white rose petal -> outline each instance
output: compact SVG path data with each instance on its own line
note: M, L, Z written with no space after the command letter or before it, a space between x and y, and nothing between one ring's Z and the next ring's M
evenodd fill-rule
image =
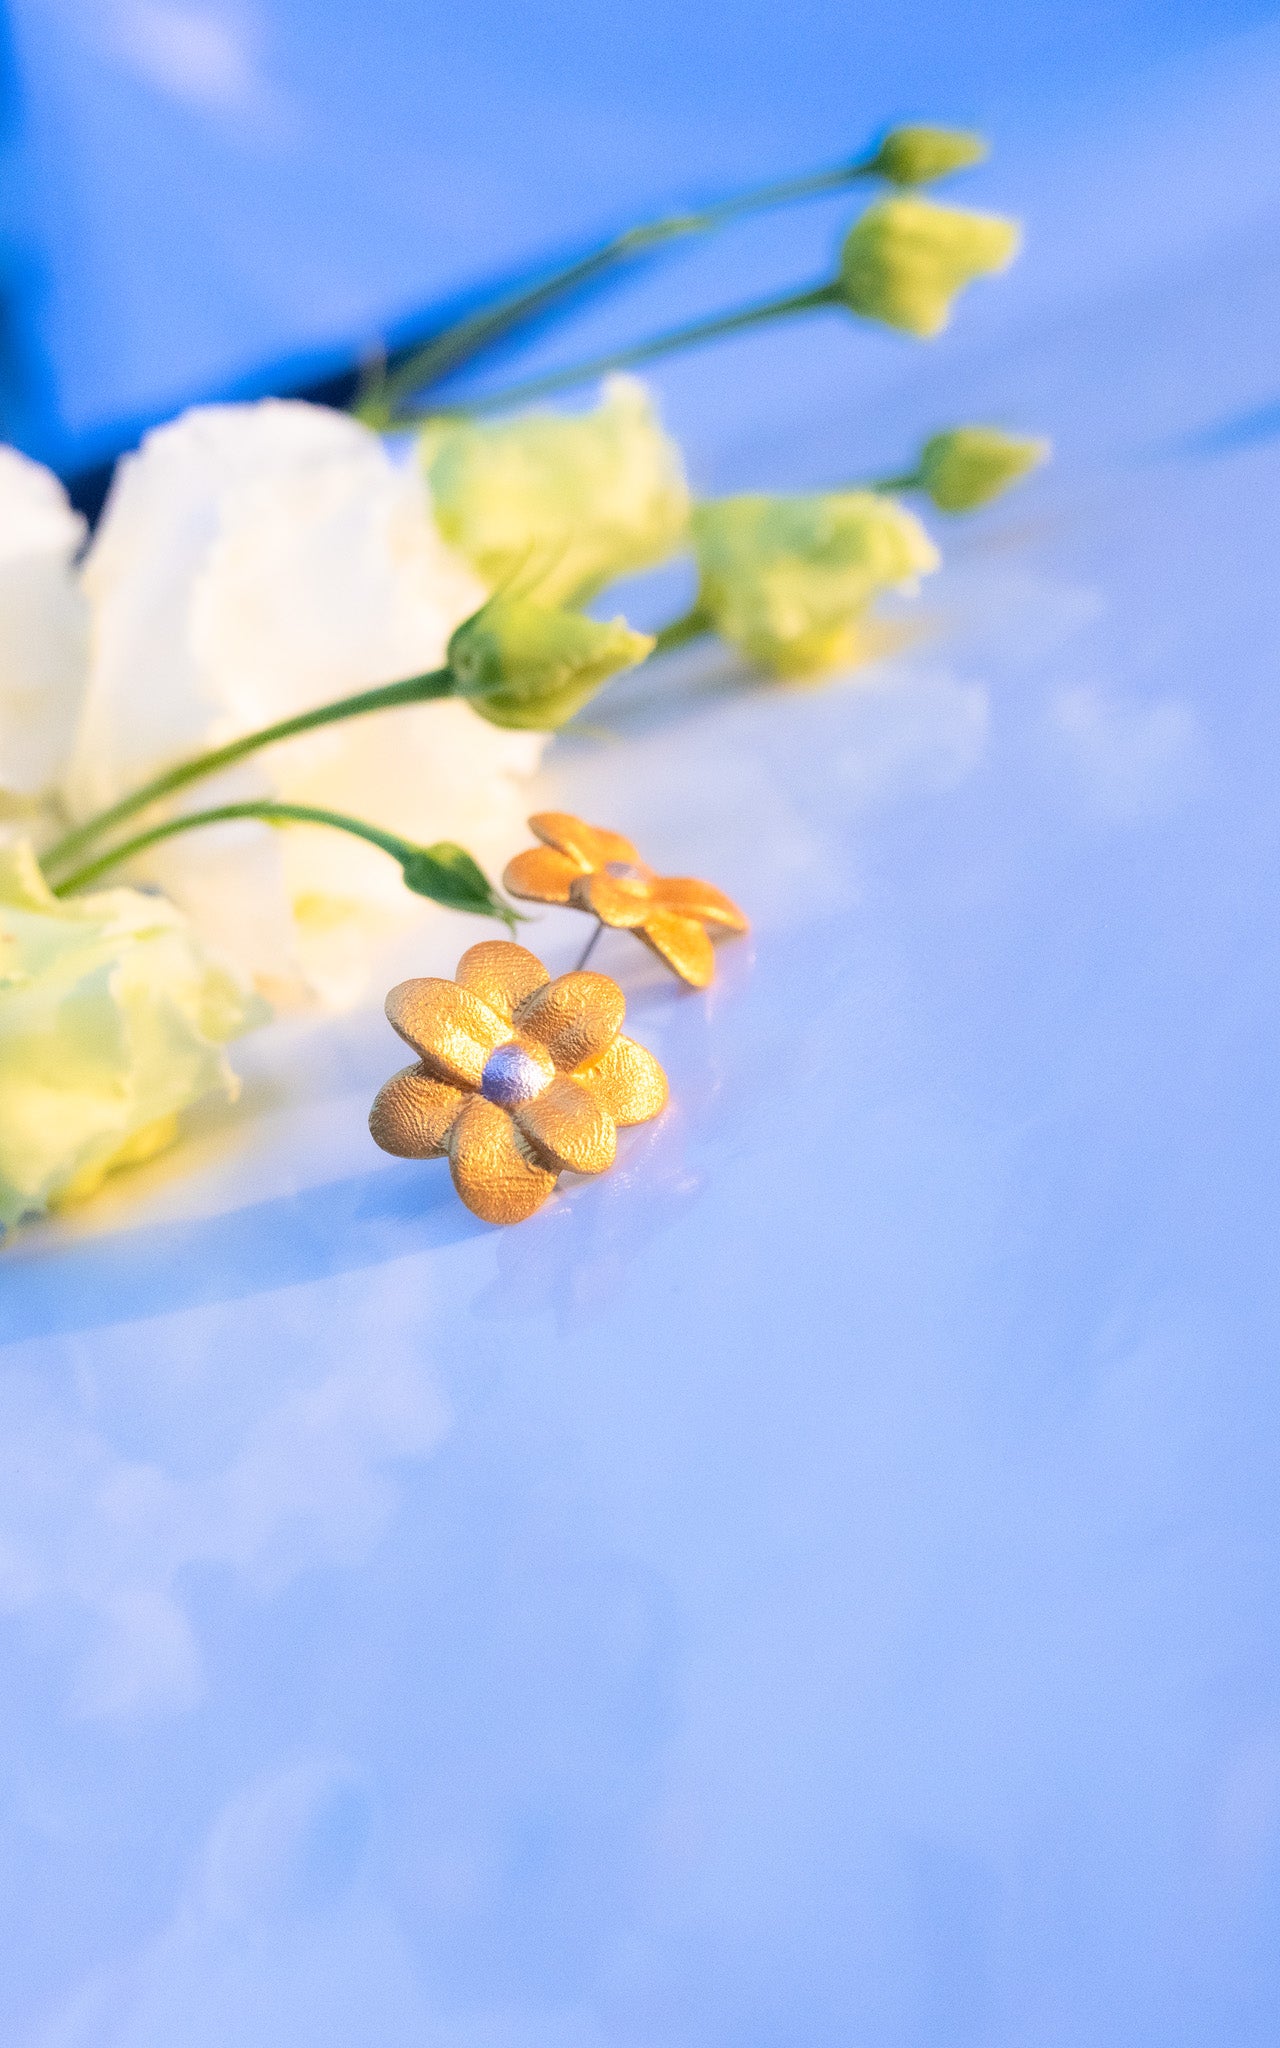
M0 790L23 799L40 798L63 773L84 686L86 654L86 612L71 564L85 537L85 522L71 508L60 483L49 471L9 447L0 446Z

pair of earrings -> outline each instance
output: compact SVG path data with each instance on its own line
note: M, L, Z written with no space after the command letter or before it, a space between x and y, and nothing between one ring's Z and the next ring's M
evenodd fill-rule
M653 1055L621 1032L626 1000L615 981L584 966L605 925L632 930L690 986L705 987L715 974L711 932L746 932L748 920L720 890L692 877L659 877L643 862L629 839L562 813L539 813L528 821L541 844L516 856L504 873L504 887L524 900L574 907L594 915L598 925L576 970L553 979L535 955L511 941L484 941L465 952L452 982L428 976L399 984L386 998L387 1019L418 1057L380 1089L370 1116L370 1132L383 1150L415 1159L448 1157L457 1194L474 1214L493 1224L525 1220L549 1197L562 1171L597 1174L614 1164L618 1128L657 1117L669 1097L665 1074Z

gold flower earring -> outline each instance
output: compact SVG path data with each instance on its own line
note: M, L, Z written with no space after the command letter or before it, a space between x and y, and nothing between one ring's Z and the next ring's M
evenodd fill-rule
M414 1159L448 1158L456 1191L469 1209L487 1223L511 1224L529 1217L551 1194L562 1170L596 1175L614 1164L618 1127L656 1118L668 1099L666 1076L650 1052L620 1033L626 1002L615 982L597 973L575 971L552 980L534 954L511 942L486 940L464 953L454 982L431 977L409 980L392 989L385 1004L389 1022L418 1055L418 1063L399 1072L381 1088L370 1113L370 1133L384 1151Z
M749 920L729 898L711 884L692 877L659 877L641 858L631 841L610 830L594 827L569 814L550 812L529 817L529 827L543 844L516 855L504 870L503 885L516 898L582 909L595 915L599 925L579 964L583 965L605 925L632 930L691 987L704 988L712 981L716 967L709 928L722 934L747 932Z

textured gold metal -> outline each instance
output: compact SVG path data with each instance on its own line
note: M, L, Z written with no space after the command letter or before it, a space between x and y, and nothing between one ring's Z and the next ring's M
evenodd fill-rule
M387 996L388 1021L419 1055L419 1063L394 1075L379 1092L370 1115L370 1133L383 1149L408 1159L448 1157L456 1192L476 1216L498 1225L522 1221L548 1199L562 1171L597 1174L614 1163L618 1125L645 1122L658 1115L668 1099L666 1077L651 1053L620 1033L626 1005L620 988L607 976L581 971L551 979L534 954L508 941L487 941L471 948L460 961L455 982L425 977L401 983Z
M466 1099L464 1091L432 1078L420 1064L401 1070L380 1090L370 1115L370 1132L381 1148L398 1156L421 1159L446 1156L448 1134Z
M518 898L585 910L610 927L632 930L688 984L702 989L714 978L715 962L709 927L717 933L742 933L749 929L747 917L724 893L698 878L658 876L643 861L631 842L615 832L589 825L570 814L549 812L532 815L528 825L542 844L516 855L504 871L504 888Z
M455 983L432 977L406 981L393 988L386 999L386 1014L394 1029L419 1055L427 1071L454 1085L478 1088L488 1056L510 1035L504 1020L483 1001Z

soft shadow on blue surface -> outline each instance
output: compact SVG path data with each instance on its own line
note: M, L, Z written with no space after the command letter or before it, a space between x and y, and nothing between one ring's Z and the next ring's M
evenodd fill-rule
M1280 401L1271 401L1236 414L1185 437L1173 452L1209 459L1272 440L1280 433Z
M149 1227L102 1239L81 1248L69 1273L65 1252L55 1248L44 1257L16 1254L6 1261L0 1311L0 1342L59 1333L238 1298L462 1241L484 1229L457 1204L445 1166L430 1173L405 1165L198 1220Z
M1053 434L1058 460L1017 499L941 536L948 561L896 658L826 691L776 692L669 668L647 712L615 705L553 759L555 800L626 828L670 870L714 873L754 920L705 998L671 989L623 934L607 940L632 1023L672 1076L671 1115L627 1136L617 1168L506 1235L471 1225L437 1166L333 1174L300 1124L298 1192L225 1213L31 1247L0 1267L0 2039L28 2048L1270 2048L1280 2032L1280 1737L1276 1188L1280 697L1275 689L1277 442L1254 433L1199 459L1202 424L1264 415L1275 393L1280 194L1234 187L1223 147L1276 92L1257 48L1201 134L1208 70L1113 138L1115 155L1041 162L1025 318L1012 279L930 355L863 351L864 385L798 335L665 386L697 420L698 462L731 482L829 477L950 417L998 418ZM826 118L844 128L857 48L775 19L757 49L780 64L778 144L812 153L797 81L823 69ZM707 178L759 166L749 37L725 41L722 114L701 68L679 105L707 102ZM969 24L902 40L902 101L934 91ZM550 229L616 197L570 157ZM1009 92L1029 92L1036 23L1014 18ZM1096 51L1103 17L1070 12L1042 32ZM341 1102L356 1056L311 1061ZM574 60L608 76L602 16ZM619 143L653 180L650 120ZM1208 31L1208 10L1163 14L1170 38ZM993 61L994 15L955 87ZM484 223L460 183L458 244ZM1120 16L1123 65L1149 12ZM655 27L626 16L623 56ZM527 104L550 87L533 50Z

